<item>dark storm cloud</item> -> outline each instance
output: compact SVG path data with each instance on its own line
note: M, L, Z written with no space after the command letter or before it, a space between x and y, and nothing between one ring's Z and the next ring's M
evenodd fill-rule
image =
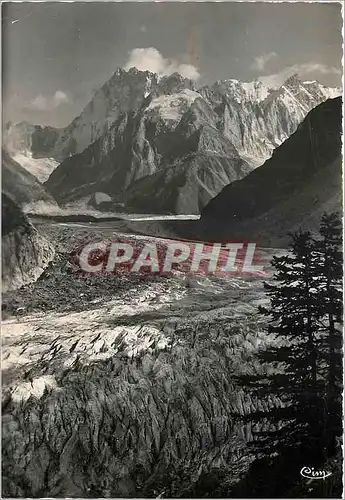
M218 79L233 78L250 81L258 76L281 72L283 76L297 70L306 79L318 79L326 85L340 85L342 48L341 31L341 4L303 3L187 3L136 3L3 3L3 87L6 116L15 120L24 119L61 126L67 124L89 100L93 91L105 82L118 67L123 67L135 60L141 65L156 64L164 73L177 69L196 77L200 74L199 83L204 84ZM134 49L151 49L142 52L143 60Z

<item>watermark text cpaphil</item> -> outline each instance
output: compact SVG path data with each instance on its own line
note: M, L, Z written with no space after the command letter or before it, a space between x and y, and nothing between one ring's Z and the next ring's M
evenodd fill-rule
M208 243L174 240L129 240L103 241L89 242L80 248L73 255L74 262L84 273L122 275L128 273L135 273L161 275L168 275L174 272L179 271L188 274L202 274L223 276L232 275L251 275L262 276L266 274L265 266L260 260L260 253L255 243L228 242L224 243Z

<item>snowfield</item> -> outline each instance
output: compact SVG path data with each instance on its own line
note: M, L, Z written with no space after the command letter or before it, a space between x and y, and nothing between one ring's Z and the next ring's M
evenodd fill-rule
M199 93L189 89L185 89L178 93L170 95L163 95L153 99L144 112L149 113L153 110L159 113L159 115L163 120L174 121L179 121L187 110L196 99L202 97Z

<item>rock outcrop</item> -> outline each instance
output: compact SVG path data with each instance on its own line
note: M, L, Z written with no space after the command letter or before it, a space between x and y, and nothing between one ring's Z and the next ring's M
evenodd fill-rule
M36 280L42 273L54 256L54 248L46 239L39 234L12 199L2 192L2 290L5 291L17 288L25 284Z

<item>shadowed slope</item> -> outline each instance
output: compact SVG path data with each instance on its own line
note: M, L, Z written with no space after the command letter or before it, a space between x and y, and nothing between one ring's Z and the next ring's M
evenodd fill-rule
M311 111L292 136L276 149L271 159L267 160L264 165L251 173L245 178L229 185L207 205L202 213L202 227L204 232L208 234L226 235L235 234L250 238L258 238L260 242L277 242L288 232L299 226L312 230L316 230L320 213L325 210L341 210L341 195L342 191L341 174L341 112L342 104L341 97L327 101Z

